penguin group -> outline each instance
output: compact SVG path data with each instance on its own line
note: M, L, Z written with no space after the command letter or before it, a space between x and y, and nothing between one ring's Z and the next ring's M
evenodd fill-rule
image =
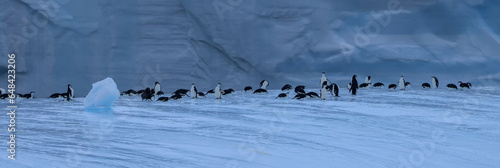
M169 96L165 96L160 84L157 80L152 88L152 89L148 87L144 89L136 91L132 89L122 92L121 91L121 96L140 96L142 101L153 101L153 100L165 102L171 100L176 100L181 99L184 97L190 97L191 99L204 98L208 95L214 94L216 99L222 99L222 96L234 93L236 91L232 88L226 89L222 89L222 84L218 83L215 88L206 92L199 92L196 87L195 83L192 83L190 89L178 89ZM306 92L306 86L302 85L298 85L294 87L290 84L286 84L281 87L282 93L277 94L276 99L281 99L289 97L292 88L295 93L292 99L317 98L322 100L326 100L330 94L333 97L339 97L339 86L327 79L325 71L323 72L319 82L319 93L312 91ZM372 76L366 76L364 83L358 84L357 75L353 75L349 83L347 88L350 94L354 95L358 94L359 89L380 88L385 87L385 83L377 82L372 84ZM252 86L245 86L243 90L244 92L254 94L268 94L267 88L271 84L266 80L262 80L259 84L258 89L254 90ZM69 83L65 93L53 93L48 97L53 99L62 98L66 101L72 101L75 97L74 90ZM397 83L389 84L387 89L394 90L398 89L401 90L411 87L411 83L405 80L404 76L401 76ZM473 86L471 83L467 82L458 81L458 85L451 83L446 85L446 87L453 90L464 89L469 89ZM430 83L422 83L422 89L434 89L439 88L439 81L436 76L432 76ZM15 98L21 98L30 99L34 98L35 91L25 94L16 94ZM13 94L8 94L4 89L0 88L0 99L5 99L11 96Z

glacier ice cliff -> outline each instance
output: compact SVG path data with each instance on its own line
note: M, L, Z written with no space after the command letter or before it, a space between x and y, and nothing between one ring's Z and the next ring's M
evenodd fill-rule
M92 82L109 76L115 80L120 90L139 89L152 86L156 80L161 83L165 91L170 92L179 88L188 88L193 81L201 91L211 89L220 81L224 87L240 90L247 85L257 86L260 79L270 80L270 88L279 88L286 83L316 86L323 71L328 72L326 77L344 87L351 75L356 74L360 77L371 75L374 82L396 82L402 74L411 82L429 82L432 75L438 76L445 83L455 83L459 80L472 82L481 85L499 84L500 78L500 36L500 22L498 12L500 0L422 0L418 1L398 0L312 0L308 1L290 0L208 0L204 1L190 0L86 0L5 0L0 2L0 50L1 54L0 73L7 76L7 53L17 54L16 66L17 70L16 81L18 92L36 91L39 96L46 96L54 92L64 92L69 82L76 89L76 96L82 96L90 90ZM6 86L7 80L0 80L1 86Z

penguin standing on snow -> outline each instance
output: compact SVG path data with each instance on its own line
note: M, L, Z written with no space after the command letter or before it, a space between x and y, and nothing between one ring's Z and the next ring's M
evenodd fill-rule
M72 84L68 84L68 92L67 90L68 97L74 98L74 90L71 85Z
M67 94L66 100L68 101L71 101L74 96L74 91L71 85L72 84L68 84L68 87L66 95Z
M322 85L322 88L320 92L320 96L322 100L326 100L327 96L327 92L326 88L328 85L327 86L327 81L324 81Z
M156 95L163 95L164 93L165 92L161 91L161 86L159 82L157 81L156 80L155 85L153 89L153 94Z
M356 77L358 76L354 75L353 74L351 85L350 92L351 90L352 95L356 95L358 87L358 83Z
M269 82L266 80L262 80L260 83L260 88L263 89L267 89L265 88L269 86Z
M405 87L405 81L403 76L401 76L400 81L399 79L398 85L400 89L401 90L405 90L406 85Z
M371 76L367 76L365 79L365 83L368 84L368 88L369 87L373 86L371 84Z
M335 95L335 97L340 97L338 95L339 91L339 87L334 83L332 83L331 86L332 89L331 92L332 95Z
M218 83L218 84L214 90L216 98L217 99L221 99L222 91L220 87L221 87L221 83Z
M322 72L322 76L320 82L320 88L323 88L324 85L327 85L327 83L324 83L328 80L327 79L325 75L325 72Z
M439 87L439 83L438 79L434 76L432 76L432 88L434 89Z
M194 83L193 82L190 90L191 97L194 99L194 98L198 98L198 93Z

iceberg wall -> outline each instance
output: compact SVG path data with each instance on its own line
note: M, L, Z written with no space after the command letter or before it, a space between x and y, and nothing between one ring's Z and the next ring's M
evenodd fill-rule
M395 0L382 1L360 0L318 0L304 1L276 0L272 1L258 0L239 1L235 0L112 0L108 1L92 0L85 1L65 0L8 0L0 2L0 50L4 61L0 61L0 73L5 76L7 72L7 53L17 54L17 91L21 93L35 91L41 96L47 96L55 92L64 92L68 83L72 84L78 97L89 91L91 82L107 77L113 77L121 90L150 88L158 80L167 92L189 87L194 81L201 92L210 89L220 81L224 87L240 90L247 85L257 86L262 78L270 81L270 89L279 88L286 83L316 86L323 70L331 80L343 87L354 73L363 79L367 75L372 75L374 82L395 83L403 74L410 83L429 82L432 75L438 76L443 83L455 83L459 80L472 82L478 85L498 84L500 80L500 55L500 22L497 18L500 2L493 0L466 0L462 1L444 0L403 1ZM1 80L0 84L6 87L7 81Z

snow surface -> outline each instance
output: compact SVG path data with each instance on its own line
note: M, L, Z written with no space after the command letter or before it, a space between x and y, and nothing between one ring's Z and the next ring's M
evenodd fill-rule
M274 98L282 91L270 90L269 94L257 95L237 91L233 94L223 96L223 100L215 100L214 95L198 99L185 98L176 101L160 102L142 102L139 96L124 96L119 98L112 111L105 113L87 112L83 110L82 98L78 98L73 102L65 102L58 99L37 98L33 99L18 99L17 126L17 161L9 161L6 156L0 158L3 167L232 167L371 167L375 168L398 167L409 163L413 167L497 167L500 163L500 103L500 87L475 87L470 90L424 89L414 86L404 91L391 91L386 88L375 89L360 89L357 96L350 96L345 88L341 88L339 98L328 97L326 101L315 99L296 100ZM8 119L1 119L0 125L7 125ZM0 131L0 137L7 137L7 131ZM5 107L8 101L0 100L0 106Z
M403 75L410 81L425 80L431 76L456 81L460 80L474 83L482 79L491 79L494 86L500 84L500 22L498 18L500 1L496 0L342 0L240 0L88 0L84 1L74 0L0 0L0 73L3 77L7 72L7 54L16 53L18 91L22 93L36 92L41 98L63 91L68 83L72 84L78 97L84 96L91 88L90 83L109 76L115 80L121 91L131 89L143 89L159 81L168 93L196 82L198 89L214 88L219 81L225 86L240 87L266 79L271 82L270 89L278 89L282 86L274 85L277 81L285 83L300 83L316 86L318 75L324 71L333 82L346 84L352 75L365 76L378 76L379 80L388 81ZM401 10L389 8L390 2L399 4ZM356 43L357 39L367 37L370 43ZM36 12L46 13L46 23ZM372 33L361 33L368 25ZM26 37L21 40L14 40L15 35ZM6 80L0 80L0 86L7 86ZM384 16L390 15L390 19L385 25Z
M91 90L84 99L83 103L84 105L84 109L86 110L90 110L94 108L111 108L116 101L117 101L120 96L120 93L115 82L114 83L113 79L108 77L108 78L102 80L92 84L92 88Z

